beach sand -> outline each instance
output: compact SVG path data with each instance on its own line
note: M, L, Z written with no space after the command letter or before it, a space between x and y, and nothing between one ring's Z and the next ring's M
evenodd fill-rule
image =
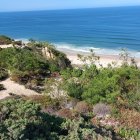
M103 67L107 67L109 63L110 64L115 63L115 66L120 66L122 64L122 60L121 60L119 55L113 55L109 54L111 55L101 54L97 55L99 54L96 55L100 57L99 62L94 63L96 64L99 68L101 64ZM64 49L59 49L57 50L61 51L66 54L68 59L71 61L72 65L83 65L83 63L78 59L77 54L85 55L86 56L91 54L87 52L81 52L75 51L68 49L66 49L62 48ZM135 60L137 64L138 67L140 67L140 58L135 58ZM131 62L130 58L128 61L129 65Z

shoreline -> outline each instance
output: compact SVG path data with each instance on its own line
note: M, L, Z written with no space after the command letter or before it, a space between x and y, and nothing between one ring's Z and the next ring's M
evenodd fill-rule
M109 54L111 55L105 54L96 54L95 52L96 56L99 56L100 57L99 62L95 63L98 67L100 67L100 63L103 67L107 67L109 65L107 64L112 64L112 62L115 63L115 66L121 66L122 62L122 60L121 60L119 55L115 55ZM90 55L90 51L89 53L87 52L82 52L82 51L80 52L68 49L57 48L57 50L58 50L66 54L68 59L71 61L72 65L83 65L83 63L79 60L78 59L77 54L86 55L84 56ZM136 62L137 66L140 67L140 58L134 57ZM128 63L131 63L131 61L129 58Z

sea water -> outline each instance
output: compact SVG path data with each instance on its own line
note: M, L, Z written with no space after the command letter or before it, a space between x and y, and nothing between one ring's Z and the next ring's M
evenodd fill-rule
M6 12L0 13L0 33L11 37L15 39L28 39L30 38L42 41L47 41L53 44L59 48L65 48L70 50L87 52L90 49L94 49L96 53L105 54L115 54L119 53L120 49L127 48L129 52L133 53L136 56L140 56L140 7L137 6L133 7L126 7L104 8L78 9L66 10L37 11L21 12Z

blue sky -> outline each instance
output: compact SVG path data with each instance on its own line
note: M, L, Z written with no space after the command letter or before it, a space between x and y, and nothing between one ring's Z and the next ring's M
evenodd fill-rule
M101 7L105 7L122 6L129 6L140 5L140 0L0 0L0 11L20 11L37 10L42 10L59 9L67 9L84 8Z

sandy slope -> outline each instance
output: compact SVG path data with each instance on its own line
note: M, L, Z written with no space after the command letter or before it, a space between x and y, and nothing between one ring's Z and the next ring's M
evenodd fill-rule
M0 45L0 48L6 48L13 47L13 45L11 44L7 45Z
M26 96L37 95L38 93L32 90L28 89L25 88L24 85L19 85L19 84L14 82L9 79L7 79L5 80L0 82L0 84L3 84L6 89L7 90L4 90L0 91L0 99L3 99L9 96L10 96L9 93L13 93L17 95L25 95Z

